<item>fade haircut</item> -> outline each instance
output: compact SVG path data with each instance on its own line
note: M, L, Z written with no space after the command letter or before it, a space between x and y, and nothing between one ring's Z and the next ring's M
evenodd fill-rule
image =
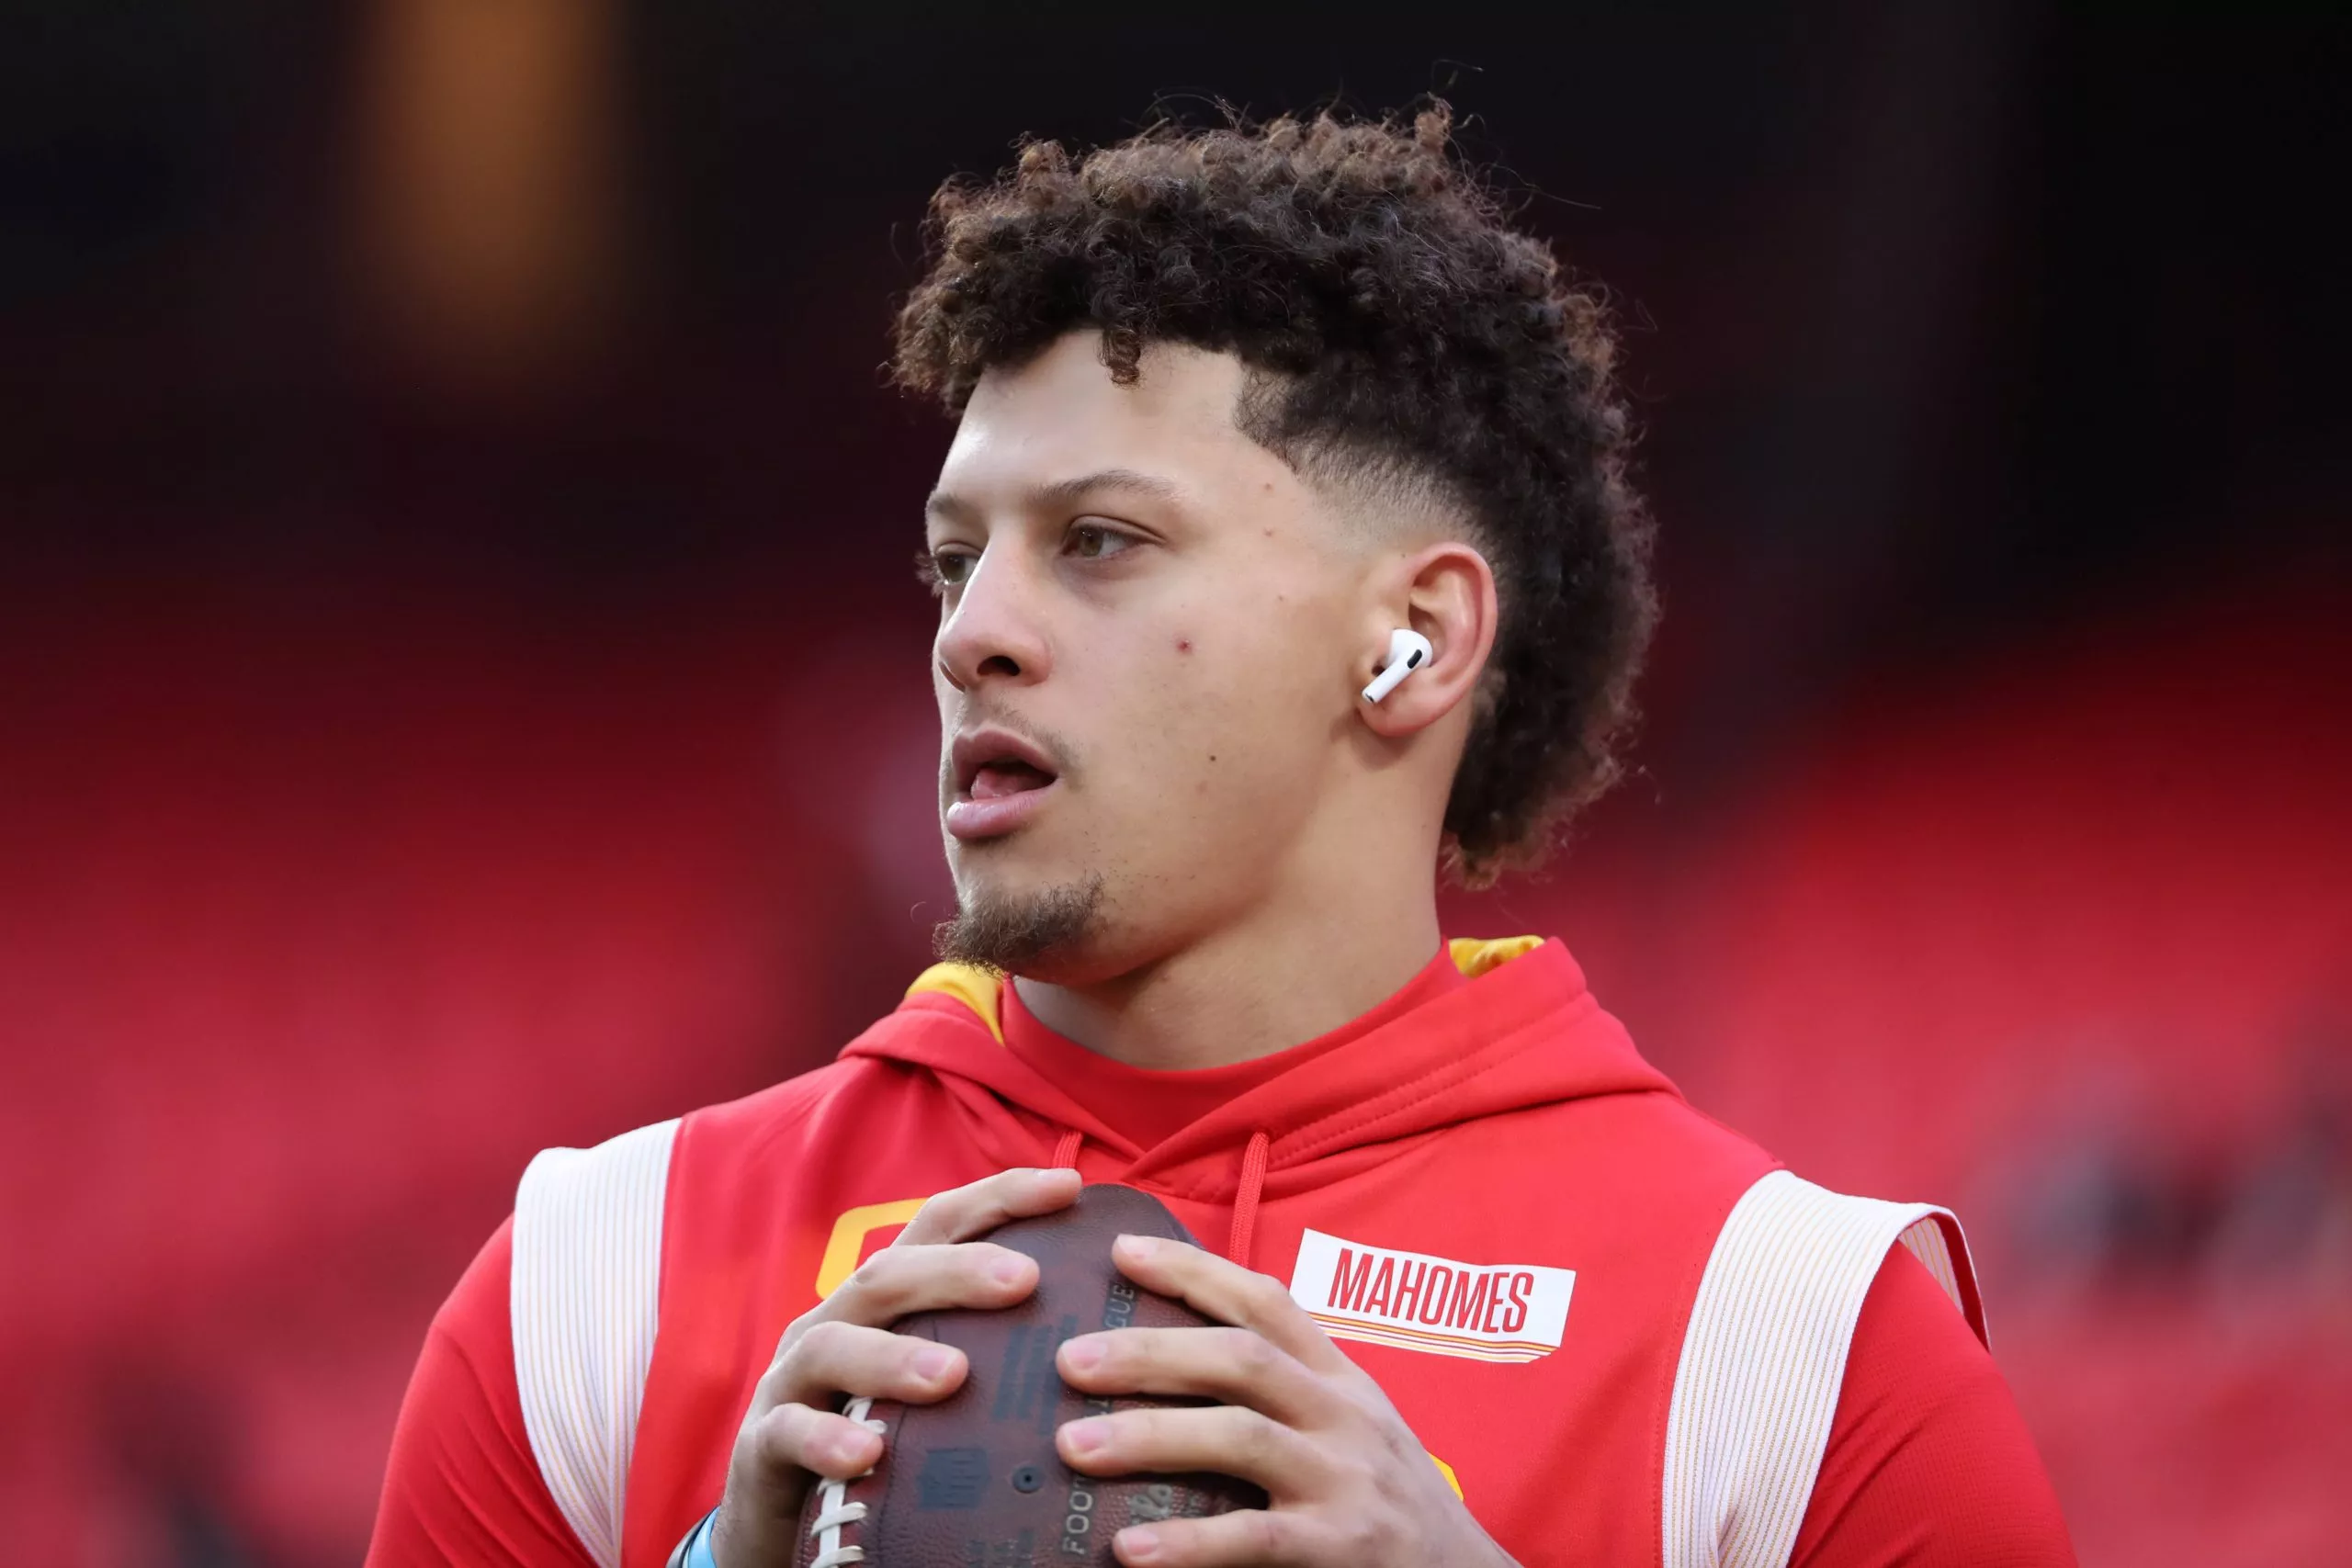
M1496 193L1464 164L1452 144L1450 110L1437 103L1410 120L1345 121L1331 115L1196 129L1167 124L1077 158L1055 141L1033 141L992 181L949 181L930 203L930 268L897 318L895 380L959 413L985 372L1019 367L1070 330L1096 328L1113 380L1133 384L1146 347L1161 342L1235 354L1252 374L1236 417L1241 431L1311 479L1363 482L1439 500L1494 569L1501 607L1498 637L1444 818L1447 868L1472 887L1542 859L1567 818L1619 776L1616 744L1633 718L1632 688L1656 618L1646 515L1625 479L1631 424L1611 375L1614 344L1602 299L1567 276L1546 243L1512 227Z

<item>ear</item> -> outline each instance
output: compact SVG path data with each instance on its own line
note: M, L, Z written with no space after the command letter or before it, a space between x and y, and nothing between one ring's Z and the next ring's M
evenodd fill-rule
M1377 574L1374 605L1368 616L1363 647L1353 666L1357 713L1366 726L1384 738L1399 739L1417 733L1451 713L1472 696L1492 649L1498 619L1498 602L1492 571L1484 558L1466 543L1450 540L1428 545ZM1428 638L1432 656L1376 705L1364 701L1360 694L1385 661L1391 631L1405 626Z

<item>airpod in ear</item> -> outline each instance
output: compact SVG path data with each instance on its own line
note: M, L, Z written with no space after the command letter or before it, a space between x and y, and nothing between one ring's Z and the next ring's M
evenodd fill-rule
M1377 704L1396 688L1405 678L1432 657L1433 649L1428 639L1418 632L1399 627L1391 634L1385 661L1374 681L1363 689L1363 695L1367 702Z

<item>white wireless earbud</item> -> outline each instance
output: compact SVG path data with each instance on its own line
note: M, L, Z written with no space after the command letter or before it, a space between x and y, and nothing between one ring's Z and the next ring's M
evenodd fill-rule
M1405 678L1432 657L1432 646L1425 637L1410 629L1399 628L1391 633L1385 662L1372 682L1363 689L1363 695L1366 701L1377 704L1394 690Z

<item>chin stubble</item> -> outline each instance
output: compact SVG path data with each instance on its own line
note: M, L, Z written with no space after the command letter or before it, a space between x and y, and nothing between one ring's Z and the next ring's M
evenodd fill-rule
M972 964L1010 974L1019 973L1051 953L1075 944L1092 930L1103 898L1103 880L1099 874L1084 881L1017 897L978 896L961 900L956 917L934 927L934 948L941 960Z

